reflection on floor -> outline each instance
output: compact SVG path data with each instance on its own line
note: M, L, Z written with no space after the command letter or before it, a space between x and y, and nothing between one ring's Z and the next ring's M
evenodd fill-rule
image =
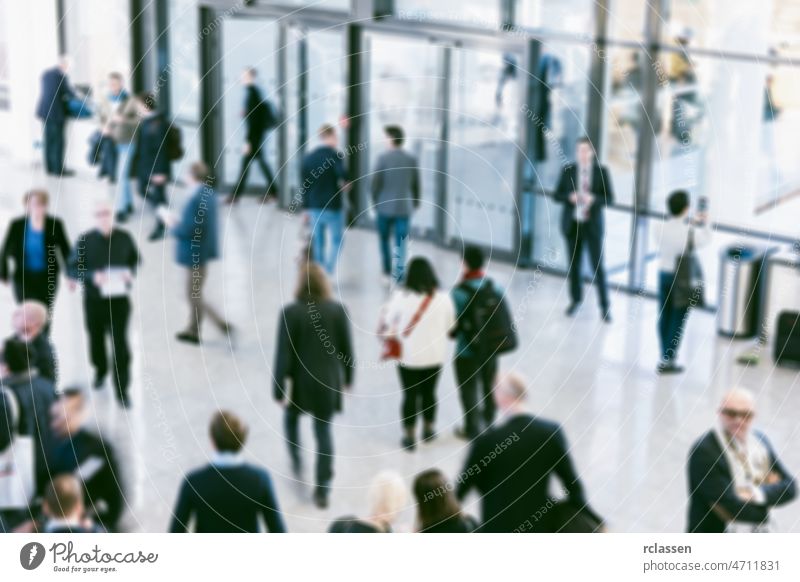
M400 451L399 395L396 373L378 361L379 343L374 336L378 311L386 295L379 282L378 250L372 231L348 231L335 288L353 316L358 364L356 383L335 428L337 459L331 509L319 512L310 502L310 487L293 485L283 444L280 410L271 400L269 383L278 310L292 293L299 219L246 200L237 209L224 208L224 260L214 264L208 294L241 329L235 351L210 327L202 348L176 344L172 336L184 324L183 275L173 264L174 243L155 244L144 241L153 217L147 210L128 226L141 242L144 264L135 289L131 335L134 352L134 407L128 414L117 408L108 389L92 393L94 421L116 445L123 460L130 502L124 522L131 531L165 531L183 473L208 459L210 450L206 424L213 411L222 406L242 414L252 427L246 457L269 467L276 481L280 500L291 531L324 531L335 516L365 512L365 491L370 477L383 468L395 468L410 482L418 471L435 466L455 477L465 456L465 444L451 436L460 414L452 370L446 369L439 386L441 438L411 454ZM654 301L619 293L613 296L614 324L600 324L593 292L574 321L563 318L568 292L562 279L493 262L489 269L509 291L524 348L503 360L502 368L515 368L531 378L533 411L563 422L592 504L608 519L612 531L681 531L685 523L686 487L685 462L690 443L714 422L714 410L724 389L737 383L757 391L760 409L756 423L767 432L788 468L800 472L797 374L785 369L773 369L768 362L750 370L734 365L742 344L716 338L712 316L699 312L691 318L682 354L689 373L675 378L657 378L653 372L657 354ZM6 178L0 196L0 225L19 212L22 192L36 184L50 188L55 210L65 218L72 238L90 226L93 200L107 195L107 188L84 175L60 183L32 174L0 157L0 169ZM66 383L88 383L90 376L79 295L61 287L52 333L61 358L61 375ZM459 261L453 253L416 241L411 251L433 258L444 286L452 286L458 275ZM779 530L800 532L800 503L774 512ZM0 287L0 333L8 334L12 300L9 288ZM413 512L407 509L402 529L413 528ZM310 427L304 424L304 445L313 446ZM468 511L478 514L476 499L470 499ZM172 200L180 205L185 195L177 191Z

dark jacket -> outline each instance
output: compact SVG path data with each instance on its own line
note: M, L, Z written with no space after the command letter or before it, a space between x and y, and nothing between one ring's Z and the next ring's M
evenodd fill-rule
M265 102L260 90L256 85L250 85L245 88L245 97L243 115L246 127L246 139L253 149L257 149L261 144L268 129L268 115L271 115L266 109L268 106Z
M688 533L721 533L725 531L727 522L720 514L726 514L737 521L757 524L766 520L771 507L785 504L796 497L796 485L794 479L779 461L765 435L757 431L753 433L767 448L771 462L770 470L780 476L780 481L774 484L760 486L766 495L766 504L762 505L741 500L736 493L731 470L716 432L712 430L701 437L693 446L689 456L688 469L689 495Z
M269 532L282 533L286 531L270 477L266 470L243 463L235 466L216 466L212 464L189 473L186 477L181 488L170 527L170 533L186 533L193 518L196 533L219 533L256 532L261 531L257 517L262 516Z
M614 194L609 172L596 162L593 166L590 187L590 191L595 197L594 203L590 207L588 219L581 227L586 229L589 234L602 236L604 229L603 207L614 204ZM578 163L565 165L555 193L554 199L563 204L561 227L564 234L569 235L573 234L578 223L575 220L575 205L568 199L572 193L580 190L578 171Z
M471 533L476 531L479 527L478 521L468 515L460 514L441 521L421 530L420 533Z
M177 241L176 248L176 261L181 265L188 268L195 268L205 265L208 261L218 258L218 208L215 190L209 186L202 184L197 187L183 209L181 221L171 230Z
M302 163L302 173L303 181L300 187L304 197L304 207L308 209L315 209L340 210L342 206L342 194L341 190L346 180L346 169L341 152L327 146L323 145L304 156Z
M15 283L21 284L24 270L25 236L27 217L21 217L12 221L7 232L0 254L0 279L6 281L12 278ZM44 240L46 256L45 263L49 269L51 264L54 270L53 275L56 281L62 266L65 266L70 254L70 245L63 222L58 218L49 215L45 218L44 229ZM50 255L54 260L50 262ZM13 268L9 264L13 262Z
M551 476L556 474L572 505L588 509L582 485L572 464L566 439L558 424L526 414L519 414L474 440L462 472L456 480L458 498L464 498L473 488L481 495L482 525L478 531L510 533L516 531L552 532L557 530L556 524L551 523L543 509L553 505L549 487ZM527 528L526 521L534 526Z
M392 529L382 530L368 522L360 520L354 516L347 516L338 519L333 522L329 528L328 533L355 533L359 534L368 533L391 533Z
M121 475L114 452L110 445L98 436L82 428L70 438L59 444L54 451L51 472L53 476L64 474L74 474L81 481L84 492L84 504L88 515L106 530L114 531L124 507L124 499Z
M168 130L168 122L162 114L158 113L151 116L143 118L140 122L135 153L135 174L140 183L148 183L153 175L162 175L169 176L170 170L170 164L167 154L166 138Z
M289 404L317 418L325 420L341 409L341 392L343 385L351 385L353 376L354 359L348 314L342 305L334 301L314 302L296 301L285 308L280 316L277 333L277 347L274 369L274 396L276 400L288 400Z
M111 232L109 237L104 236L99 230L95 229L81 235L78 240L68 263L70 277L82 283L84 288L85 298L91 300L101 298L100 289L94 284L93 277L95 271L108 269L110 267L128 268L134 274L141 260L138 249L132 237L127 231L114 227Z
M48 122L64 123L68 117L67 112L68 104L69 100L75 97L74 93L70 86L69 81L59 67L54 67L45 71L41 78L41 91L39 100L36 111L37 116L40 120Z
M29 350L29 368L35 368L40 376L49 381L55 386L57 383L57 373L58 367L54 348L47 334L42 331L34 338L28 342Z
M36 492L40 494L50 479L50 469L54 451L60 440L50 428L50 409L56 398L55 390L52 383L38 375L25 373L11 376L0 380L0 386L14 393L21 418L19 429L20 434L34 436L34 452L36 468ZM10 418L9 404L6 400L6 393L0 389L0 451L9 444L12 427L7 423Z

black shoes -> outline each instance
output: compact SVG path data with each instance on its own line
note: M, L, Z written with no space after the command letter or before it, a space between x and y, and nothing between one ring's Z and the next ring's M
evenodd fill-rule
M181 332L176 335L176 339L179 341L191 344L196 345L200 344L200 338L196 335L186 332Z
M131 408L132 406L131 401L129 396L128 396L126 392L125 394L120 394L119 397L119 401L122 408L127 410Z
M423 432L423 441L428 442L430 442L436 439L437 435L436 431L434 429L430 428L431 429L424 429Z
M675 364L671 362L663 362L659 363L656 369L657 374L661 375L676 374L682 373L684 370L684 368Z
M571 303L565 312L566 317L573 317L577 311L580 305L579 303Z
M413 438L407 436L402 438L401 443L402 447L407 451L411 451L415 450L416 444Z
M93 384L93 388L97 390L101 389L104 386L105 382L105 374L102 374L96 373L94 379Z
M147 239L152 242L160 240L164 238L166 234L166 229L163 223L159 223L151 233Z
M315 490L313 497L314 502L318 509L326 509L328 506L328 494L326 488L318 486Z
M603 315L602 316L603 322L608 324L612 322L612 316L611 318L610 308L609 310L608 308L603 311Z
M474 439L476 435L472 434L461 427L457 427L454 431L454 435L458 438L463 440L470 441Z

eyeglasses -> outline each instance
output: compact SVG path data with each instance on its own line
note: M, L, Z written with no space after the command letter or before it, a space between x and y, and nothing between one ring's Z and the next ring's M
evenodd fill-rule
M744 420L748 420L752 419L754 415L754 411L744 410L737 410L729 408L723 408L720 412L724 415L734 419L740 418Z

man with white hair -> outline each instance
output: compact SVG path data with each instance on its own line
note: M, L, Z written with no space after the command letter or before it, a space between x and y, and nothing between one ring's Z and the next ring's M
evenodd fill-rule
M113 364L111 372L115 382L120 403L126 408L130 405L128 396L130 353L127 337L127 330L131 312L131 304L128 296L132 282L140 261L138 248L131 235L126 231L113 225L114 215L110 202L102 201L95 206L96 228L82 234L75 245L68 265L70 277L83 285L85 323L89 338L91 362L95 370L94 388L102 388L109 370L105 336L110 335L113 343Z
M700 438L693 446L688 461L689 498L688 531L692 533L761 532L769 530L769 511L771 507L785 504L794 499L796 492L795 481L778 459L766 435L751 428L755 413L754 397L750 391L742 388L734 388L725 395L718 410L719 424Z
M556 423L536 417L526 411L524 402L527 392L525 380L517 374L509 373L499 379L493 392L501 417L492 429L480 436L474 441L463 470L457 479L457 497L462 500L473 488L481 495L482 521L481 532L546 532L561 531L561 526L555 518L556 512L552 509L558 501L551 497L549 487L551 475L557 476L565 493L570 507L577 513L584 513L597 523L601 521L588 507L582 486L569 455L569 447L560 426Z
M54 349L45 331L48 318L47 310L44 304L37 301L29 300L24 302L16 308L12 316L12 326L16 337L26 343L29 348L28 356L31 369L35 368L41 376L49 380L55 385L57 378L57 364Z

